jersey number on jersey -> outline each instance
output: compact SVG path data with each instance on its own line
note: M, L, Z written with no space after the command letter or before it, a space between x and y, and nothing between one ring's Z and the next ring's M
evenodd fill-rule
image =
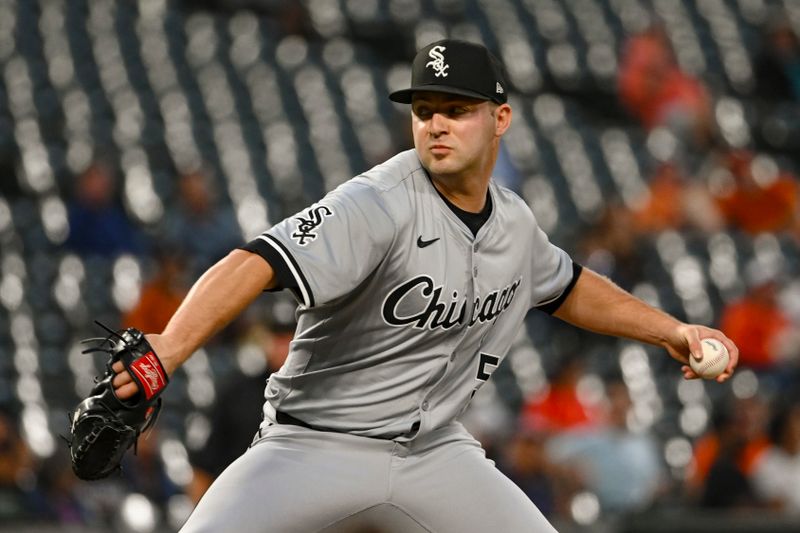
M480 387L488 380L495 369L496 369L500 362L500 357L485 353L480 353L479 356L478 368L476 378L480 383L478 383L470 395L470 399L475 395Z
M499 357L485 353L480 353L478 368L476 379L483 382L488 380L495 368L499 365L500 359Z

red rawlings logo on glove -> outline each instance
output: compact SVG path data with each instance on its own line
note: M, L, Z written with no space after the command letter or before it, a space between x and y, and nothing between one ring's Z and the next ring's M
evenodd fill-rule
M163 368L154 353L151 351L139 358L130 365L130 369L135 373L143 388L145 395L148 400L160 392L166 385L166 377Z

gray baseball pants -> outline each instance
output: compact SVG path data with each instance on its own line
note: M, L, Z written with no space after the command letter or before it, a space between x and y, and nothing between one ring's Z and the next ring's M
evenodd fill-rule
M446 533L552 533L556 531L523 492L497 469L474 438L457 422L406 443L321 431L290 425L272 425L264 427L252 446L217 478L183 527L180 533L316 533L412 533L423 532Z

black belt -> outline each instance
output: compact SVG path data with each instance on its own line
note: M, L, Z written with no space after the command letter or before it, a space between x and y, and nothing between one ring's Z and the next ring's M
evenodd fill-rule
M276 423L284 425L294 425L311 429L323 431L335 431L328 428L315 427L293 416L288 414L281 411L276 410Z
M317 426L313 426L310 424L284 412L276 410L275 418L277 423L283 425L294 425L314 430L331 432L344 433L343 431L335 429ZM420 425L419 421L414 422L410 431L384 436L373 437L376 438L386 440L394 440L394 439L417 431Z

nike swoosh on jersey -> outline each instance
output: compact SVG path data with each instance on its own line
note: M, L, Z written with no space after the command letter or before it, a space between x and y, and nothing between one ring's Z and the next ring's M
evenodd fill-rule
M421 235L420 235L417 240L417 246L420 248L424 248L434 243L440 239L441 238L436 238L429 240L423 240Z

